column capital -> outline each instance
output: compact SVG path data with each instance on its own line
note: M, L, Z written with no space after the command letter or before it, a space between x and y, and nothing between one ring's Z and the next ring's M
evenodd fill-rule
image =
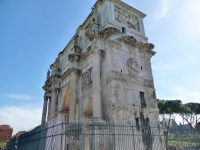
M73 68L72 66L72 72L76 73L75 74L75 75L80 76L82 72L83 71L77 68Z
M51 98L52 94L51 92L47 92L49 93L45 93L44 98L48 98L46 99Z

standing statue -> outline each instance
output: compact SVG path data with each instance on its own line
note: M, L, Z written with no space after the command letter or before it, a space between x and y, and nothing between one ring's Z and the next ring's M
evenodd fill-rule
M78 46L78 42L79 36L77 33L74 38L74 46Z
M47 78L45 79L49 79L50 75L50 70L48 70L47 73Z

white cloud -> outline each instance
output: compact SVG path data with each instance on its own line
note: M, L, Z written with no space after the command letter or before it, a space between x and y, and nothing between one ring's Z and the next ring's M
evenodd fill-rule
M31 129L39 125L41 120L42 110L43 109L36 106L32 105L27 106L27 105L24 106L19 107L13 106L5 106L0 108L0 124L6 124L10 125L13 129L13 135L17 133L19 131L26 131Z
M33 98L32 96L21 94L7 94L9 95L5 95L9 98L16 99L25 100L29 100Z
M161 9L158 16L157 15L157 20L161 19L165 17L170 14L170 11L175 5L178 1L179 0L161 0L160 3L161 6L160 7Z
M181 11L181 15L179 16L180 20L180 26L182 29L182 34L185 33L184 35L189 38L187 39L193 41L195 41L193 40L199 41L200 37L199 38L200 31L200 27L199 29L200 23L200 5L200 1L198 0L185 0L182 6Z
M187 56L183 56L178 58L171 58L161 61L161 63L156 63L156 62L152 64L153 71L155 71L160 74L163 75L169 75L173 73L175 73L182 68L185 68L189 66L194 65L198 62L196 58L195 57Z
M163 96L162 99L174 100L177 99L182 100L183 103L195 102L199 103L200 99L200 92L194 91L189 87L191 86L187 87L177 86L173 88L171 93L173 94L171 95Z

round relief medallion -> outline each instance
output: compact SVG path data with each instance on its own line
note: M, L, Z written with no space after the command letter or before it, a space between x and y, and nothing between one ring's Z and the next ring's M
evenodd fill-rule
M127 60L127 64L125 65L127 65L127 69L129 73L133 74L137 74L139 71L139 65L137 61L132 58L130 58Z

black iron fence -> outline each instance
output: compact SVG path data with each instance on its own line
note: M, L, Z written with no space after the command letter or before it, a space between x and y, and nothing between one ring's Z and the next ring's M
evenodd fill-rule
M22 135L17 139L11 139L7 144L7 149L14 150L16 145L18 150L177 150L181 149L186 150L200 150L200 132L196 130L190 131L192 130L180 130L177 128L170 128L167 137L166 134L168 129L161 127L159 123L153 124L149 124L144 126L136 124L130 121L119 122L111 121L83 121L75 122L71 121L66 123L53 120L55 121L50 122L44 126L39 126L32 130ZM165 138L168 137L168 139Z

